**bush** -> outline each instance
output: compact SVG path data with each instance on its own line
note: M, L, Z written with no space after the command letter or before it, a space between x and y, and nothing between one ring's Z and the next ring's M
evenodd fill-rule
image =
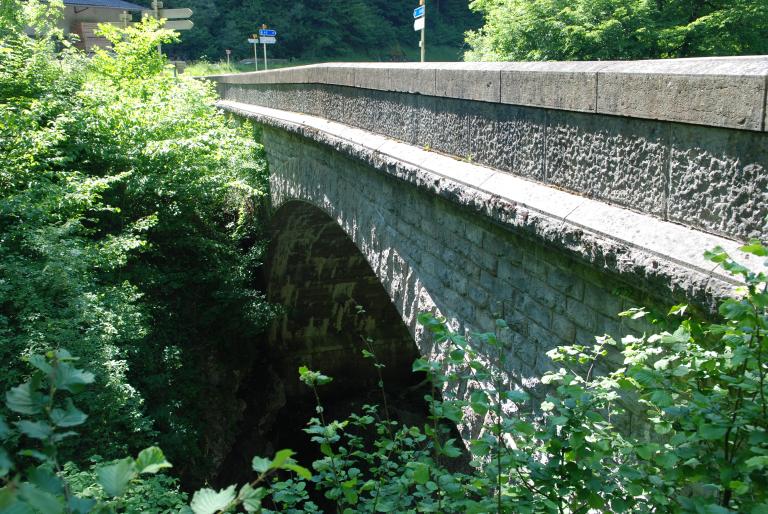
M85 393L92 423L87 434L64 443L62 451L73 458L96 449L108 460L160 440L186 477L201 479L210 465L198 443L204 430L230 433L238 418L223 409L234 411L236 383L226 388L199 378L248 364L248 351L238 348L244 333L258 333L272 314L252 282L261 251L260 203L266 192L266 165L251 128L227 119L215 108L215 93L209 84L171 74L155 47L175 37L152 20L124 31L109 27L104 30L115 46L87 60L53 29L54 13L61 13L61 2L3 2L0 16L0 150L4 157L0 180L0 388L6 389L24 378L26 371L18 366L18 356L29 356L65 347L84 358L86 367L94 372L99 387ZM209 355L218 352L231 359L216 359L217 370L210 370ZM29 24L39 37L29 38L24 31ZM212 405L199 405L199 397L211 397ZM225 436L207 438L227 444Z
M418 359L413 369L427 374L433 385L433 393L427 396L433 423L420 427L403 425L390 419L386 410L372 405L342 421L325 419L319 390L332 379L308 368L299 369L301 380L311 388L317 400L317 415L305 429L325 457L311 464L315 474L310 482L337 512L574 513L600 512L739 513L762 514L768 512L768 394L766 354L768 350L768 282L765 273L751 272L717 248L708 257L745 281L737 296L726 300L720 305L721 322L707 323L686 317L686 306L672 307L675 329L641 337L631 335L618 342L608 336L598 337L594 344L560 347L548 353L560 369L542 377L550 389L544 401L537 404L504 377L506 323L500 319L494 332L465 337L448 331L445 321L428 314L419 317L447 358L442 364ZM318 512L318 505L308 499L301 472L291 479L274 476L270 484L264 479L265 459L255 458L254 469L262 473L259 488L226 489L218 493L215 508L228 512L243 504L249 512ZM481 435L469 441L470 464L463 465L463 445L450 437L447 425L464 423L469 415L484 420ZM438 398L438 391L458 382L466 383L470 389L469 399ZM742 249L759 256L768 256L768 249L756 240ZM645 430L622 431L629 410ZM621 314L635 319L646 315L644 309L633 309ZM611 363L619 354L624 366L612 372ZM362 351L377 367L381 366L369 350ZM213 490L194 497L212 499ZM195 514L214 512L193 506Z

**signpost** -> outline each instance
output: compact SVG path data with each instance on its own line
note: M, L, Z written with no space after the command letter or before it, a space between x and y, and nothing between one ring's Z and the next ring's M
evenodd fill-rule
M164 28L171 30L183 31L192 29L194 25L192 21L188 19L194 13L190 8L167 9L163 9L163 2L159 0L152 0L152 4L153 14L156 19L161 19L172 20L165 23ZM158 43L158 52L162 53L161 45Z
M171 30L175 30L179 31L184 30L190 30L195 26L191 20L184 19L182 20L172 20L165 22L164 28Z
M254 45L254 62L255 70L258 71L258 49L259 39L256 34L252 34L253 37L248 39L248 42Z
M231 49L226 49L225 52L226 52L227 60L227 65L229 68L230 64Z
M187 8L169 9L165 9L159 8L159 17L165 19L183 19L191 17L193 13L192 9Z
M425 0L420 0L420 6L413 10L414 24L414 31L421 31L420 50L420 58L421 62L425 62L425 43L426 9Z
M267 58L267 44L276 44L276 39L277 31L272 29L268 29L266 24L263 24L261 29L259 31L259 42L263 45L264 63L264 69L267 70L268 69Z

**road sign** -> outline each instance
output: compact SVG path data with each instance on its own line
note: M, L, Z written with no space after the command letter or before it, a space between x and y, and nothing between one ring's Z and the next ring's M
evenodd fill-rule
M419 31L424 29L425 25L425 17L421 17L414 20L414 31Z
M277 31L272 29L260 29L259 32L259 36L275 37L277 35Z
M248 38L248 43L253 44L259 44L260 42L258 38Z
M263 36L259 38L259 43L264 44L275 44L276 42L276 37L264 36Z
M159 17L166 19L182 19L191 17L193 15L193 11L188 8L180 8L176 9L159 9Z
M190 30L195 26L191 20L170 20L172 21L167 21L163 28L180 31L181 30Z
M414 8L413 15L414 19L416 19L425 16L425 6L423 5L415 9Z

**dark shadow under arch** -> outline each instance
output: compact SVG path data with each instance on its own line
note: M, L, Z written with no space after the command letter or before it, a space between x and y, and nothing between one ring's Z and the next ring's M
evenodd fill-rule
M387 293L362 253L339 225L322 210L308 203L293 200L284 204L273 215L271 222L273 233L265 265L265 276L268 300L282 307L282 314L273 322L251 377L244 386L242 396L246 404L244 423L233 452L226 460L217 482L223 485L242 478L250 468L250 458L254 455L268 456L283 447L298 451L298 460L306 466L321 455L302 430L311 416L316 416L313 393L299 381L298 367L304 365L334 378L333 382L320 390L327 419L343 419L351 412L361 412L363 404L382 404L382 396L378 386L379 376L372 360L364 357L365 339L369 339L377 358L384 366L381 371L392 417L409 424L422 425L427 419L427 409L424 402L424 376L411 373L412 363L419 355L412 337Z
M272 325L269 337L270 347L278 351L284 368L295 372L298 365L304 364L334 377L335 389L375 385L377 380L369 359L362 358L363 338L372 339L378 358L387 365L383 370L385 381L407 381L410 377L411 364L418 355L415 343L384 288L364 256L335 220L318 208L305 202L293 201L282 205L271 221L274 231L266 263L268 300L282 306L285 314ZM291 385L285 392L290 395L295 391Z

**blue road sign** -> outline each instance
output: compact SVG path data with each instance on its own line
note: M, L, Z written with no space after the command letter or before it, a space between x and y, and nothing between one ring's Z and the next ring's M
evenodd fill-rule
M259 35L262 36L273 37L277 35L277 31L272 29L259 29Z
M413 15L414 19L416 19L424 16L425 14L425 6L420 6L413 11Z

